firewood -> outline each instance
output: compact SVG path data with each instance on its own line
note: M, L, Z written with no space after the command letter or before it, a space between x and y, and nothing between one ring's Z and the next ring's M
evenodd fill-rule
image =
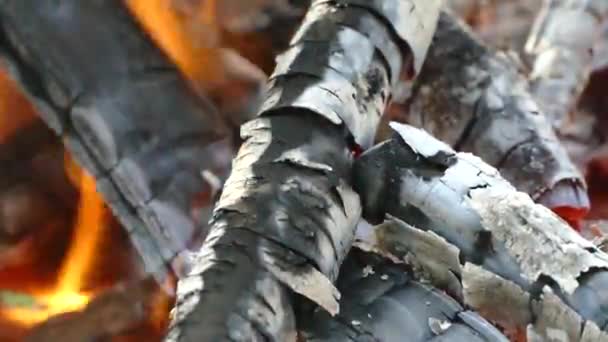
M398 342L406 340L410 342L436 341L467 342L508 342L507 338L487 321L477 314L462 307L458 302L430 284L421 282L417 278L406 265L393 263L377 254L364 252L354 247L343 265L337 284L343 296L341 303L341 313L334 318L322 310L316 310L303 316L301 323L301 340L306 342L339 341L369 341Z
M61 136L79 163L96 178L98 189L128 231L148 271L162 281L167 273L167 264L186 248L194 236L203 233L200 225L189 216L198 195L210 187L201 174L205 169L214 172L225 169L224 160L217 156L217 149L228 144L224 139L224 125L210 104L192 91L168 58L158 49L135 22L120 0L100 1L71 0L41 3L34 0L1 0L0 5L0 51L11 67L12 74L26 91L48 126Z
M159 289L151 278L128 285L118 286L96 297L82 311L66 313L53 317L30 330L25 341L30 342L52 342L56 341L69 342L95 341L111 338L126 332L136 327L149 318L151 298Z
M451 289L458 289L465 303L492 320L507 328L530 325L533 332L547 338L556 332L577 341L583 335L597 332L602 338L595 341L608 340L608 335L598 332L608 324L608 307L604 293L608 288L608 255L570 229L561 219L544 207L533 202L528 195L518 191L502 177L497 170L471 154L454 152L448 145L413 127L394 123L396 136L364 154L355 164L355 188L361 196L364 207L364 215L371 221L380 222L386 213L412 224L396 223L397 227L377 230L369 243L400 258L415 259L419 267L429 274L428 279ZM438 254L446 257L434 257L423 248L415 248L423 241L432 241L435 246L443 244L443 248L435 248ZM455 277L447 278L445 274L453 273Z
M530 92L526 78L518 71L518 62L507 54L494 52L482 43L462 24L445 11L441 16L433 43L429 50L429 57L416 83L409 106L409 123L427 130L436 137L448 143L458 150L472 152L499 169L502 175L520 190L556 210L573 209L565 215L573 221L578 221L589 209L589 200L586 193L584 178L571 160L555 134L550 123L539 108Z
M561 128L564 123L568 121L568 116L575 105L587 82L593 66L593 49L602 31L602 23L608 16L608 3L604 0L545 0L543 9L537 18L526 45L526 51L531 57L534 62L533 68L530 76L532 92L538 100L541 108L546 114L556 129Z
M354 149L370 147L379 120L390 97L391 84L396 84L409 65L402 65L408 54L415 70L419 70L434 30L440 1L404 1L320 0L314 2L286 52L279 56L259 118L244 125L242 131L244 142L233 164L233 168L214 213L211 230L201 250L195 255L193 270L178 283L176 310L167 341L269 340L294 341L296 336L292 297L295 292L315 302L333 315L338 312L337 291L331 282L336 279L340 265L350 247L360 210L359 198L349 184Z

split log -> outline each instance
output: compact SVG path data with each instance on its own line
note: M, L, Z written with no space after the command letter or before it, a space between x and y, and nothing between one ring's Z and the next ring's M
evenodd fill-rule
M322 310L317 310L302 320L301 341L312 342L372 341L393 342L407 341L412 342L442 341L459 342L508 342L507 338L493 326L479 315L462 307L458 302L441 291L417 280L407 266L396 264L374 253L367 253L355 248L350 253L341 269L337 285L343 295L341 302L341 313L334 318Z
M545 0L543 9L537 18L526 45L526 51L531 57L534 62L533 69L530 76L532 92L539 102L541 107L556 129L560 129L568 119L568 115L576 104L589 78L593 65L593 49L602 32L602 23L608 16L608 3L604 0Z
M295 341L296 333L292 299L295 292L313 301L334 315L338 311L337 292L332 283L336 279L340 265L351 246L355 226L360 216L359 198L349 185L354 150L371 146L378 122L390 97L391 85L399 81L403 61L409 58L417 71L422 63L436 23L440 1L419 1L319 0L314 2L286 52L279 56L259 118L244 125L242 131L244 142L233 164L233 168L214 213L211 231L194 261L195 265L190 274L178 283L177 304L167 341L247 341L252 340Z
M148 271L162 281L167 273L167 264L175 258L201 230L202 224L191 219L190 212L196 209L196 197L210 186L201 175L202 170L215 171L227 167L215 150L226 144L222 139L224 127L214 109L190 89L177 70L137 25L120 0L100 1L63 0L42 3L35 0L1 0L0 5L0 51L10 66L13 75L24 89L49 127L59 134L79 163L96 178L99 190L129 233Z
M539 109L530 92L526 78L519 73L517 61L507 54L493 52L482 43L461 23L445 11L441 16L433 43L429 50L429 56L416 83L410 103L409 121L412 125L424 128L436 137L450 144L457 150L472 152L500 170L501 174L518 188L558 212L571 221L578 221L589 211L589 201L585 187L584 179L577 168L572 162L554 132L550 123Z
M408 222L413 226L403 223L397 228L377 230L371 244L398 257L413 260L428 274L428 279L449 290L485 317L507 328L530 325L533 332L547 339L555 332L568 337L570 341L586 340L581 337L592 333L602 337L591 341L608 341L608 335L599 332L608 325L608 313L605 293L608 289L608 256L568 227L564 222L546 208L533 202L528 195L517 191L495 169L471 154L454 152L450 147L421 130L405 125L394 123L392 127L398 132L394 138L368 151L355 163L355 188L362 198L365 217L374 222L380 222L387 213ZM440 257L430 255L429 249L439 253Z

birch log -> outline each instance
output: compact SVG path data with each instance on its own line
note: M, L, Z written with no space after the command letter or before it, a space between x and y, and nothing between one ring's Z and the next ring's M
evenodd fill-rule
M417 280L407 266L396 264L374 253L367 253L355 248L350 253L343 266L337 284L343 295L341 303L341 313L335 317L330 317L325 311L317 310L302 320L301 340L305 342L350 342L354 341L411 342L508 342L507 338L488 322L477 314L462 307L458 302L441 291Z
M499 170L503 176L519 189L557 211L567 211L564 216L575 221L581 218L590 208L583 178L556 136L550 123L539 108L530 92L527 80L518 70L518 62L507 54L493 52L482 43L461 23L445 11L440 18L437 31L429 51L429 56L416 83L410 103L409 121L412 125L424 128L436 137L448 143L456 149L474 153Z
M194 221L189 214L196 209L196 198L210 187L201 175L203 170L213 171L224 168L229 161L224 161L216 155L217 149L223 146L223 124L213 108L190 89L177 70L136 24L120 0L96 1L63 0L59 1L0 0L0 50L13 75L28 94L43 119L62 139L80 164L96 177L98 189L129 233L149 273L154 274L162 282L168 270L166 265L188 246L193 237L201 233L204 223Z
M404 60L411 60L416 71L421 65L435 27L440 1L389 0L385 1L340 0L336 1L319 0L313 2L303 23L291 41L289 49L278 57L276 68L269 81L267 96L258 118L242 127L243 144L233 164L233 169L215 210L210 234L195 258L194 268L178 285L178 299L167 341L295 341L296 332L293 308L294 293L310 299L332 314L338 313L338 293L333 284L341 264L351 246L355 226L360 216L360 199L351 187L352 150L358 145L366 148L371 145L377 125L391 94L391 85L399 81Z
M602 32L602 24L608 15L608 3L604 0L545 0L543 8L536 20L526 45L526 51L533 60L533 69L530 76L532 92L539 102L540 106L546 114L556 129L560 129L568 119L570 112L576 104L588 80L593 67L594 47Z
M410 223L396 228L377 230L370 243L401 258L413 259L428 274L428 278L448 289L485 317L509 328L530 325L530 332L548 339L554 334L563 335L570 341L580 341L585 334L594 334L602 337L592 341L606 341L608 336L600 332L608 323L608 307L605 294L608 289L608 256L568 227L565 223L545 207L534 203L528 195L518 191L499 175L498 171L471 154L454 152L447 144L436 140L424 131L409 126L394 123L393 127L397 133L394 138L370 150L357 161L354 175L355 187L362 199L364 214L370 221L380 222L387 213ZM446 257L433 257L429 250ZM423 248L424 244L435 247Z

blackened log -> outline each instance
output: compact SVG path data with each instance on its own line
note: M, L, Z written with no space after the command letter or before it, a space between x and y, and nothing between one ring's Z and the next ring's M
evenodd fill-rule
M178 283L177 305L168 341L293 341L296 337L293 301L294 292L310 299L332 314L338 313L337 292L332 283L337 277L339 267L351 245L355 226L360 216L359 198L349 184L355 144L366 148L371 144L376 126L390 96L391 84L398 81L406 54L419 66L429 43L419 40L432 37L439 6L439 1L356 1L315 1L289 47L278 59L278 65L270 78L268 92L259 118L244 125L242 131L244 142L233 164L233 168L214 213L211 231L196 258L192 272ZM398 14L400 27L390 25L395 19Z
M499 170L503 176L520 190L558 211L571 210L563 215L575 222L589 210L589 201L585 187L584 179L555 134L550 123L539 108L530 92L527 80L518 70L518 63L513 57L503 53L495 53L478 40L463 24L449 14L444 12L440 18L434 41L429 50L429 56L415 86L410 106L409 122L415 126L423 127L436 137L452 145L455 149L474 153Z
M204 192L206 185L200 171L223 167L213 151L222 143L223 125L210 105L191 91L176 69L135 23L120 0L93 1L64 0L51 2L4 0L0 2L0 50L10 66L12 73L27 93L46 123L62 138L79 163L96 178L98 188L128 231L148 271L162 281L167 271L166 265L199 233L200 227L189 216L198 193Z
M608 3L604 0L544 0L544 6L536 20L526 44L526 51L531 57L533 61L533 67L530 75L532 92L539 102L540 106L556 129L560 129L568 120L568 115L575 106L588 81L592 70L595 45L602 32L602 24L608 16Z
M498 321L506 327L512 328L518 324L531 324L536 332L545 325L551 328L562 329L569 337L582 335L581 327L586 324L605 330L608 323L608 306L604 294L608 289L608 256L568 227L564 222L546 208L533 202L528 195L518 191L501 176L497 170L471 154L454 152L448 145L413 127L394 123L392 127L398 132L394 138L370 150L356 162L354 178L356 191L361 195L365 214L369 221L380 222L386 213L399 218L413 225L399 234L393 231L385 237L375 234L381 246L388 246L391 253L403 257L410 253L418 256L419 264L435 275L429 278L447 280L427 265L433 262L428 255L416 251L415 244L417 234L410 233L413 228L440 237L446 245L456 247L460 263L453 263L453 258L434 259L436 265L442 260L446 272L455 274L451 281L460 282L465 303L479 310L487 318ZM437 248L446 254L449 248ZM449 289L459 288L457 283ZM560 326L565 321L569 326Z
M419 282L409 268L402 264L396 264L374 253L369 253L353 248L341 269L337 284L343 296L341 302L341 313L335 317L330 317L325 311L316 310L306 319L302 319L301 340L308 342L334 342L367 341L398 342L406 340L410 342L444 341L463 342L508 342L507 338L488 322L476 313L465 309L454 299L430 285Z

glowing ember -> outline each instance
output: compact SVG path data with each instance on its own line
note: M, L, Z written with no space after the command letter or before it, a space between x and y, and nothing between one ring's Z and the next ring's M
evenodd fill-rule
M58 276L56 285L52 289L40 291L32 294L36 301L34 307L20 308L14 308L4 311L5 317L25 325L32 325L38 323L58 314L82 309L90 301L90 293L85 293L84 288L86 279L96 256L96 248L105 224L103 202L95 189L95 182L92 177L83 172L80 178L80 184L81 196L78 214L72 242Z

